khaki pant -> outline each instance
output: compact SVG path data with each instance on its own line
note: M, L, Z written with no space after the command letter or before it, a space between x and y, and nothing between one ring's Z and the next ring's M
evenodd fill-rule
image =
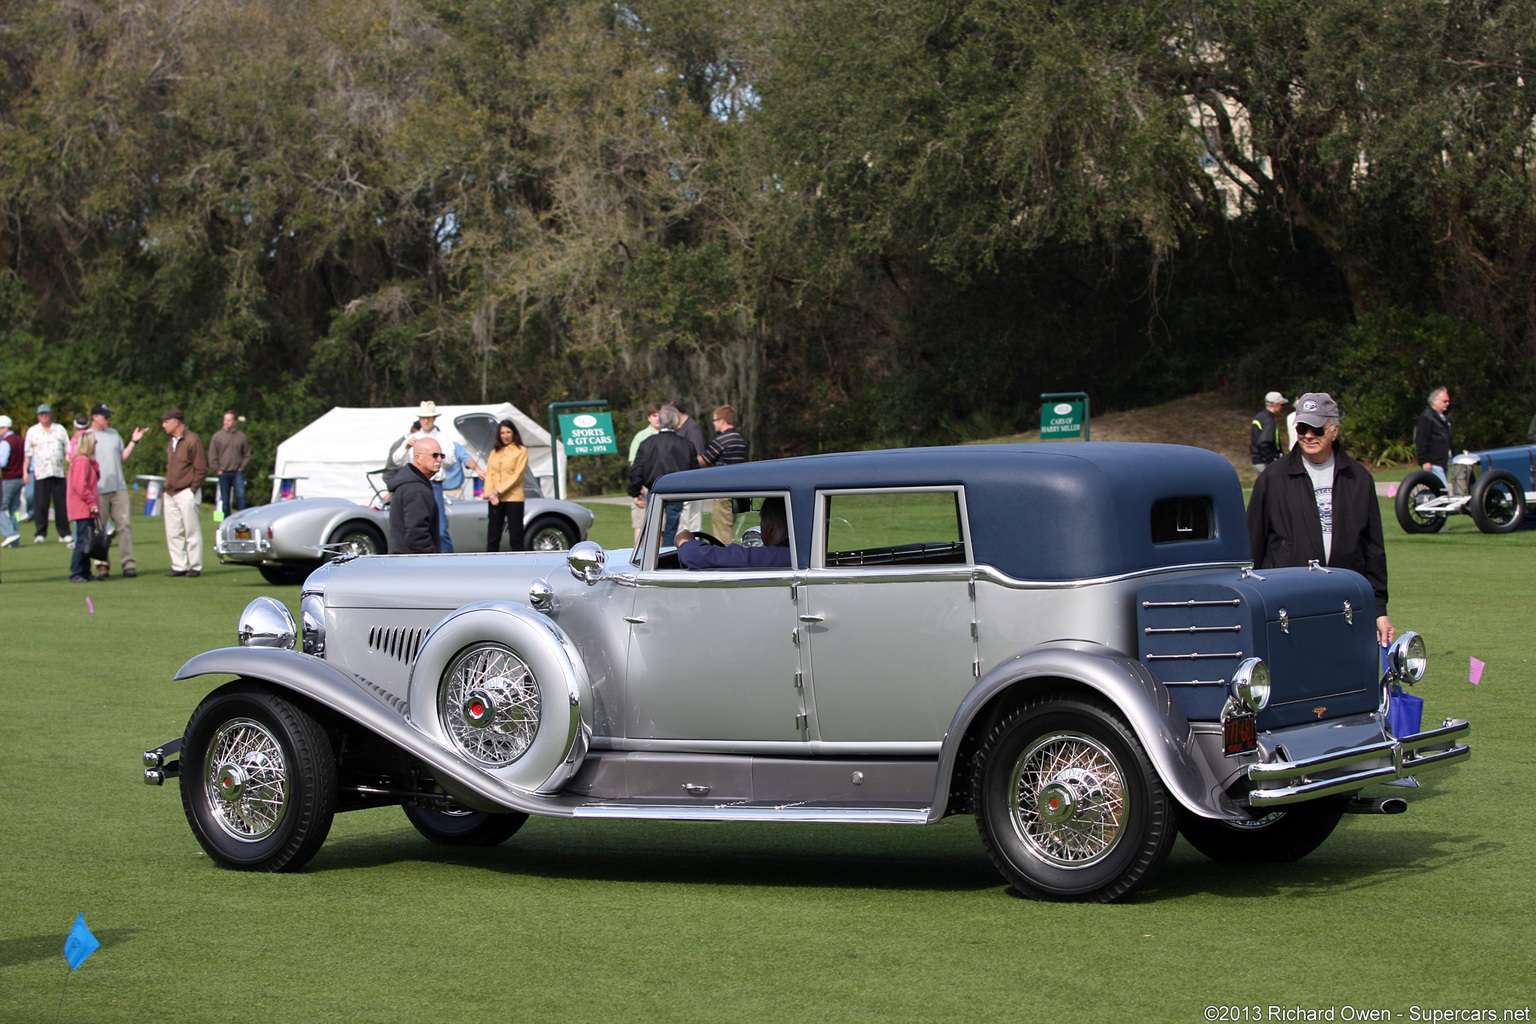
M133 553L133 547L130 517L131 491L124 489L99 495L99 506L112 522L118 551L119 566L122 571L136 570L136 560Z
M696 500L685 503L679 522L679 529L685 529L691 532L698 532L701 528L705 500Z
M735 516L732 499L726 498L718 498L713 500L712 515L712 532L718 538L729 544L733 539Z
M198 514L200 503L200 488L186 488L174 494L166 493L163 497L166 536L172 570L179 572L195 571L202 572L202 536Z

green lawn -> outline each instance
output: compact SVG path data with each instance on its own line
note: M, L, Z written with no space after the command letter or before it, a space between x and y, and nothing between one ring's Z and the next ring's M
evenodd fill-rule
M170 679L186 657L231 641L240 607L269 588L254 571L209 565L201 580L169 579L160 522L135 521L141 578L71 586L59 544L0 551L5 602L0 715L0 1021L519 1021L1202 1021L1208 1004L1320 1008L1383 1007L1410 1020L1410 1008L1525 1007L1532 999L1536 912L1532 766L1531 647L1536 532L1486 538L1463 516L1443 535L1404 536L1384 499L1395 624L1425 633L1432 656L1425 715L1470 717L1474 760L1427 776L1410 800L1406 816L1348 817L1330 842L1295 866L1214 866L1181 842L1155 881L1132 903L1111 906L1045 905L1014 898L988 863L969 817L932 827L736 825L534 820L501 849L467 850L429 846L394 808L343 815L307 871L275 877L214 869L189 833L175 789L142 786L138 752L178 734L209 681ZM60 947L79 911L104 945L70 980ZM628 544L628 510L598 504L598 540ZM1468 684L1468 656L1488 662L1481 686Z

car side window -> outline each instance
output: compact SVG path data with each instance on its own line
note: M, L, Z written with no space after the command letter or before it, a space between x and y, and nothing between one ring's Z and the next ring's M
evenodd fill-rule
M961 491L954 489L929 491L891 491L824 494L823 566L829 567L969 564Z
M762 512L764 501L778 502L781 509L787 500L783 495L715 495L664 501L658 518L650 521L660 525L653 536L649 522L641 546L655 552L654 565L659 570L686 570L665 540L668 535L668 524L688 527L687 508L697 502L699 521L694 531L708 534L723 546L735 548L760 548L764 546ZM762 558L728 558L730 564L717 567L748 570L784 569L788 566L759 564ZM746 561L751 564L739 565L736 561ZM792 554L784 556L792 561Z

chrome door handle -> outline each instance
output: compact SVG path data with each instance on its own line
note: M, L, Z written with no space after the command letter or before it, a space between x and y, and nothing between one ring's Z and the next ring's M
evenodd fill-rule
M632 624L644 624L646 621L645 617L641 616L631 616L627 615L623 617L625 622Z
M811 614L804 614L799 616L799 621L806 623L818 623L824 621L824 616Z

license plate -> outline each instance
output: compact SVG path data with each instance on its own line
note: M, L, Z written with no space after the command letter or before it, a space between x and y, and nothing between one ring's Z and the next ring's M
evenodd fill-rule
M235 528L234 535L237 540L247 541L252 539L252 532L250 528L245 526Z
M1251 715L1240 715L1232 718L1223 723L1224 731L1224 755L1231 756L1250 752L1256 750L1256 728L1255 717Z

